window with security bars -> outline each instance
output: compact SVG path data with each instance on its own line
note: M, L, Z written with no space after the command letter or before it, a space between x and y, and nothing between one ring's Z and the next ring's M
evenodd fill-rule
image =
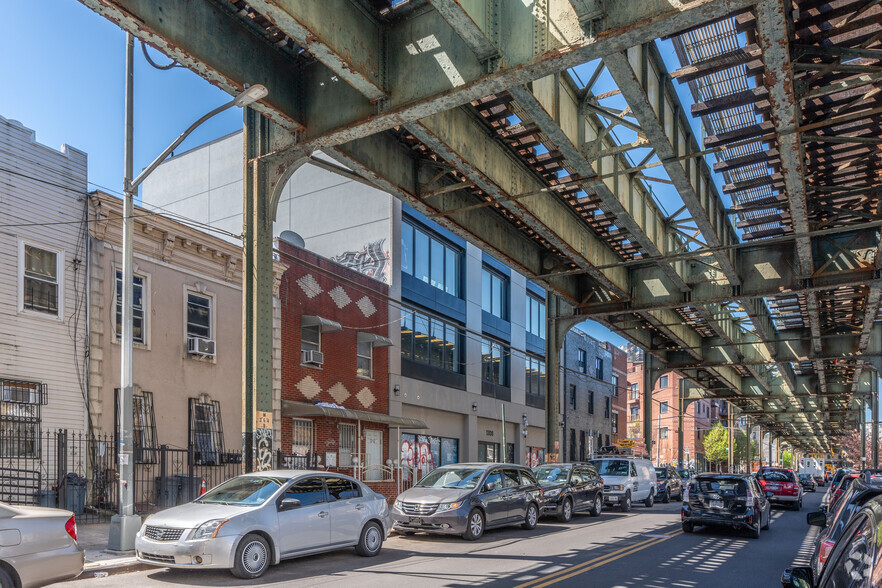
M221 456L224 452L223 435L220 406L219 401L210 401L204 402L196 398L191 398L189 404L189 420L190 424L189 443L194 453L195 465L221 465Z
M59 285L58 256L56 252L44 250L30 245L24 245L23 276L23 308L58 316L58 293Z
M158 447L155 422L153 396L152 392L146 391L133 393L133 423L132 427L133 437L133 453L135 463L158 463ZM115 389L114 432L119 430L118 418L119 412L119 388Z
M341 423L339 426L339 452L338 467L353 467L352 457L357 454L356 435L356 425Z
M307 419L292 418L292 454L298 456L305 456L311 453L312 448L313 422Z
M0 457L40 457L40 442L41 406L47 403L46 385L41 383L5 379L0 381Z

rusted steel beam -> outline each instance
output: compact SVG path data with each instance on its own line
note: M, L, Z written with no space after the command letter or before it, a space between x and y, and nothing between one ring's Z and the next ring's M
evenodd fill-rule
M772 214L750 218L736 222L736 228L746 228L763 224L776 222L789 221L789 214L778 213L776 214Z
M760 163L771 164L775 162L780 162L778 150L773 148L761 151L760 152L724 160L713 164L714 171L719 172L725 172Z
M692 115L698 117L720 112L743 105L753 104L765 99L768 97L768 90L764 87L760 87L713 99L703 102L699 102L691 106L691 111Z
M688 82L702 77L759 59L763 53L757 45L750 45L744 48L740 48L733 51L701 62L679 68L670 74L672 78L677 80L682 83Z
M727 209L727 213L732 214L736 214L767 209L783 209L787 204L787 200L786 195L780 194L757 199L740 204L733 205L731 208Z
M815 98L836 94L857 88L859 88L878 83L882 78L882 73L877 73L873 74L859 74L844 80L832 83L826 86L808 90L799 98L802 100L809 100Z
M764 186L778 184L782 182L782 178L781 174L770 175L760 176L760 177L727 184L723 186L723 192L729 194Z
M485 33L469 13L466 7L455 0L429 0L432 5L454 30L480 61L485 61L499 56L499 49L490 41ZM479 6L480 11L484 13L484 6ZM481 14L479 18L483 18L485 14Z
M706 137L704 143L706 148L711 148L723 146L729 143L751 139L770 138L774 138L774 124L770 121L764 121L743 128L725 132L715 135L710 135Z

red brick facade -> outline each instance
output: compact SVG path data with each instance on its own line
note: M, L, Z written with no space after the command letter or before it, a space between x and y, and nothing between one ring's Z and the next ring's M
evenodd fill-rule
M607 344L612 354L612 374L618 378L614 391L612 402L612 409L616 412L615 419L611 441L614 443L627 438L627 419L628 409L627 405L628 391L628 368L627 353L611 344Z
M280 448L283 454L292 454L293 419L285 416L285 401L335 404L347 409L388 414L389 404L389 347L373 345L372 378L357 375L357 333L369 333L388 338L388 287L380 282L306 250L280 242L281 260L290 267L283 275L280 290L282 329L282 419ZM312 452L324 466L330 453L340 463L341 424L357 425L357 421L329 417L305 417L312 421ZM343 329L321 333L321 350L325 360L322 366L306 365L301 362L301 328L303 316L316 316L339 324ZM366 431L381 431L382 465L389 457L388 452L390 431L387 425L362 421L357 429L362 435L356 439L356 453L365 454ZM378 491L394 498L394 484L375 482L370 485ZM355 471L349 467L331 467L331 471L338 471L352 475Z

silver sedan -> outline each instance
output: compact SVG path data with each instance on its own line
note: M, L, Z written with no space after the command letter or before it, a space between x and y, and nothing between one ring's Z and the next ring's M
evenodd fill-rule
M385 498L351 477L327 472L278 470L243 475L227 481L190 503L163 511L148 518L136 537L135 547L139 561L160 566L182 568L224 568L241 578L255 578L282 559L354 546L359 555L370 557L378 554L393 524Z
M0 558L3 564L0 568L0 586L27 588L41 586L75 577L82 572L84 564L84 551L77 543L77 529L73 513L62 509L12 505L0 502Z

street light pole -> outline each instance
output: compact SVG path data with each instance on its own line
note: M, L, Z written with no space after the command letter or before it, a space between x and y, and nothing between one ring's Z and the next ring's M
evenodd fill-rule
M210 118L234 106L244 107L268 95L266 88L260 85L248 87L231 101L213 110L199 119L189 127L146 168L133 180L133 56L134 36L127 32L126 51L124 180L122 279L121 362L121 378L118 421L119 425L118 459L119 465L119 512L111 518L108 542L108 551L133 551L134 541L141 524L141 518L134 514L133 403L133 278L134 198L140 185L158 165L200 125Z

